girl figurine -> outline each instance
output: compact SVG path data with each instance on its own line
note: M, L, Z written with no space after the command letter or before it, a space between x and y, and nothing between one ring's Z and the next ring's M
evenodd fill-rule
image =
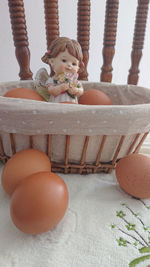
M84 66L82 50L80 45L77 41L70 39L66 37L59 37L53 41L50 46L49 49L42 58L42 61L51 67L51 73L49 77L45 68L40 69L37 73L35 79L36 87L38 92L46 101L58 103L63 102L69 102L78 103L77 97L83 95L83 89L82 85L78 80L78 72L82 70Z

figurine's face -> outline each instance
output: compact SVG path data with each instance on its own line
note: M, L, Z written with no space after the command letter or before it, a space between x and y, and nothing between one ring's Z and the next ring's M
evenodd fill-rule
M60 52L56 58L53 58L49 59L49 63L52 67L54 71L56 74L60 74L66 72L73 73L77 73L79 69L79 60L75 58L75 57L68 53L68 50L63 51L65 52Z

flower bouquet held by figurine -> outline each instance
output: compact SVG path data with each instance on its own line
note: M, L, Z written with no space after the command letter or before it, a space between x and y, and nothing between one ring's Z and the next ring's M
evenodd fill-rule
M77 41L70 39L66 37L59 37L52 42L49 49L42 58L42 61L50 66L51 72L50 77L45 68L40 69L37 73L35 79L35 85L38 92L46 101L51 102L59 103L64 102L69 102L78 103L78 99L77 97L83 95L83 89L82 85L78 80L78 72L82 70L84 66L83 61L82 62L83 57L82 50L80 45Z
M78 81L78 73L66 73L68 72L60 74L56 76L55 75L54 83L57 84L66 83L64 82L68 83L70 88L74 88L74 87L78 88L82 88L81 82ZM75 95L71 94L68 90L66 93L70 96L70 97L75 98ZM61 92L64 93L65 93L65 92Z

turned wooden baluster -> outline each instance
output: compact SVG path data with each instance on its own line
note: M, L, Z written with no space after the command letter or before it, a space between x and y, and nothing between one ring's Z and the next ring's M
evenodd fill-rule
M112 66L112 62L115 52L116 35L117 27L118 12L119 0L107 0L106 7L105 24L104 37L103 56L103 63L101 75L101 81L106 82L111 82L112 80L112 70L113 70Z
M135 25L134 33L134 37L133 42L131 56L131 67L129 71L128 80L128 84L132 84L136 85L138 83L139 73L139 64L142 56L142 52L144 41L145 33L147 18L149 2L149 0L139 0L137 9Z
M52 41L58 37L59 35L59 26L58 9L58 0L44 0L45 16L46 29L47 47L48 48Z
M16 49L15 51L17 60L19 64L20 68L19 77L20 75L21 80L25 80L32 79L32 73L30 69L30 52L28 46L29 45L28 40L27 32L26 27L25 14L24 9L24 5L22 0L8 0L9 9L11 22L12 30L13 35L14 43Z
M88 80L87 66L89 58L89 51L90 27L90 0L79 0L78 3L78 21L77 34L77 38L82 48L83 54L83 60L85 67L84 71L79 75L79 79L84 80Z

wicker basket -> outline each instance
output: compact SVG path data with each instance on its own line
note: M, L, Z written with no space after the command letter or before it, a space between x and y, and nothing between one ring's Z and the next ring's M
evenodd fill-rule
M100 83L82 82L85 90L93 88L103 91L112 99L113 106L97 106L75 105L48 103L39 101L20 99L9 98L1 97L10 89L16 87L23 87L34 88L34 81L17 81L19 82L0 83L0 89L0 158L4 163L15 153L20 150L28 148L35 148L44 151L50 158L52 165L52 171L56 172L73 173L83 173L110 172L115 168L117 160L128 154L138 152L150 129L150 90L148 89L131 85L119 85L104 83Z

